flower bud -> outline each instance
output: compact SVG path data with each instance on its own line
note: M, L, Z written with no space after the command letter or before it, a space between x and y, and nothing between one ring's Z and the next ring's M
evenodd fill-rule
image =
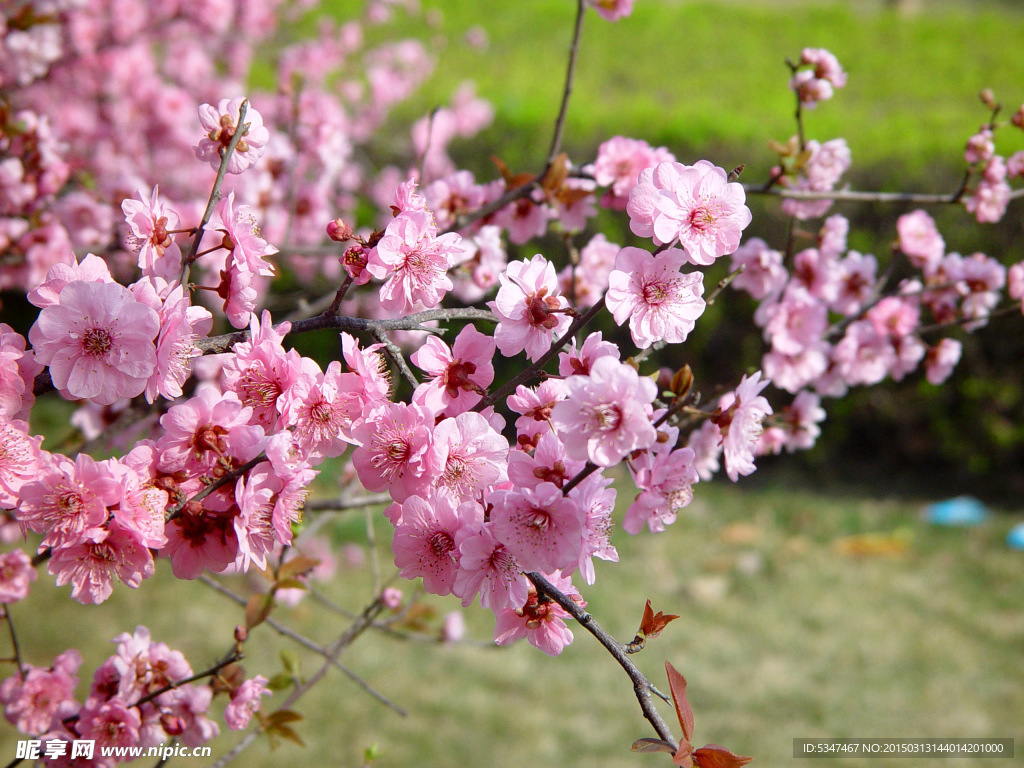
M350 225L340 218L336 219L328 223L326 227L327 234L330 239L337 242L343 242L352 239L354 232Z

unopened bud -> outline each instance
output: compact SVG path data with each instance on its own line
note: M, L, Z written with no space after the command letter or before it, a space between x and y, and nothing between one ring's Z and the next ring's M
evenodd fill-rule
M995 107L995 100L994 93L991 88L983 88L979 94L979 97L982 103L987 107L991 109Z
M234 631L234 638L236 642L240 643L244 643L247 639L247 628L243 625L237 625Z
M1024 129L1024 106L1023 104L1011 118L1011 123L1016 126L1020 128Z
M352 239L354 232L352 228L342 218L337 218L327 224L326 230L329 238L334 241L339 242L343 242Z
M163 714L160 718L160 722L161 726L167 735L172 736L177 736L183 733L185 729L185 724L183 719L179 716L168 714Z
M670 388L675 395L680 398L685 397L689 392L692 386L694 378L691 367L687 364L681 368L672 376Z

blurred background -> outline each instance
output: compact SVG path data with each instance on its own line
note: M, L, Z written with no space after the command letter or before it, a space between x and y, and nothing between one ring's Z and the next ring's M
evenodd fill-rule
M789 765L794 737L1014 737L1022 749L1024 618L1023 553L1007 547L1006 535L1022 517L1024 412L1022 318L1012 315L962 339L965 358L946 387L931 387L917 375L830 403L819 446L804 455L767 459L743 482L699 484L693 504L664 535L614 533L621 563L597 563L597 585L583 592L599 621L624 642L633 637L647 597L656 609L682 616L635 659L652 680L664 687L665 658L689 679L697 745L715 741L766 766ZM963 172L963 144L990 116L977 94L988 86L1010 115L1024 100L1024 10L1018 2L920 0L857 2L637 0L633 16L612 25L588 13L564 145L574 162L588 162L603 139L620 134L669 147L683 163L705 158L728 169L744 163L743 182L762 183L775 160L767 140L786 141L795 131L787 63L806 46L829 48L849 73L848 86L804 118L808 139L846 138L854 161L845 179L853 189L935 192L956 190ZM417 766L666 766L665 757L628 753L632 740L651 735L621 669L584 632L555 660L524 644L494 648L490 612L420 595L409 582L397 582L406 599L388 631L374 631L347 651L342 662L396 706L387 706L337 670L297 707L305 719L294 726L309 747L257 745L235 763L254 766L344 765ZM409 126L470 80L497 111L492 127L451 149L457 162L481 178L494 178L493 154L515 172L540 169L559 102L575 4L569 0L422 0L422 13L397 23L429 44L438 69L372 146L379 165L409 163ZM137 619L201 668L219 655L242 613L202 583L175 583L162 562L156 578L97 607L72 605L44 574L19 619L20 641L45 663L72 641L83 648L86 675L113 649L107 641ZM277 617L322 644L337 636L372 593L372 572L392 576L387 523L374 511L346 513L324 529L338 552L335 577ZM729 386L760 359L761 348L749 338L751 305L730 292L669 365L691 364L701 387ZM950 250L998 255L1007 266L1024 258L1020 201L998 225L980 226L961 207L930 208ZM903 206L844 204L832 208L851 219L850 247L886 259ZM318 659L262 626L247 645L250 673L289 669L302 678L317 669ZM976 526L937 526L921 518L927 504L965 493L979 498L995 513ZM752 198L750 235L781 245L786 225L774 199ZM459 611L467 624L463 640L439 644L443 621ZM612 241L633 242L622 217L607 216L600 225ZM343 19L363 5L345 0L324 0L319 11ZM1006 129L996 139L1001 155L1024 148L1024 134ZM814 764L882 768L888 761L845 758ZM222 581L243 596L261 586L241 577ZM13 755L14 733L0 731L0 755ZM215 757L239 739L230 732L216 742ZM296 34L316 30L312 16L296 26ZM892 765L916 768L932 761L901 759ZM625 482L620 487L621 511L632 498ZM75 634L54 630L52 615ZM544 248L530 243L518 257Z

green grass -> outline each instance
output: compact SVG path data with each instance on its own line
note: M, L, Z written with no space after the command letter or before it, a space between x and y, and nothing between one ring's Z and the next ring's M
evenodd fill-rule
M768 138L784 140L795 132L786 58L796 59L805 45L833 50L849 73L849 85L807 116L808 136L825 140L843 135L850 144L856 166L889 168L888 186L900 184L896 174L927 178L936 165L958 167L964 141L989 116L976 97L982 87L991 87L1011 112L1024 100L1024 61L1013 41L1024 39L1024 13L991 3L930 3L928 12L907 16L881 9L878 3L682 2L638 2L633 16L612 25L588 13L565 143L580 161L586 161L599 141L618 133L668 145L688 162L704 156L724 165L747 162L750 180L762 179L773 161L766 148ZM439 67L420 95L398 113L410 120L449 100L455 84L470 78L498 110L495 123L463 158L469 164L498 150L515 167L537 167L547 148L561 92L575 4L567 0L481 3L476 0L423 0L442 21L426 36L448 42L436 54ZM467 28L485 27L491 44L483 53L465 43ZM406 22L405 30L423 35L421 20Z
M698 743L719 742L765 766L789 764L793 737L1021 737L1019 714L1024 708L1019 661L1024 625L1019 603L1021 555L1004 547L1005 533L1021 516L1002 516L977 529L941 529L921 522L918 504L817 495L785 489L751 492L730 485L699 486L696 501L664 535L631 537L615 530L622 563L598 563L598 584L583 591L595 616L620 639L632 638L646 597L660 610L682 615L635 660L661 686L666 658L688 677ZM401 718L335 671L296 707L306 718L297 726L309 749L286 744L272 753L263 742L246 752L240 764L255 766L359 765L365 748L379 745L378 766L663 765L664 758L628 754L631 741L651 734L632 696L629 681L606 653L582 630L561 658L552 659L523 643L502 650L490 645L491 614L476 607L465 610L473 642L454 646L398 640L375 631L359 639L341 660L410 715ZM173 583L162 563L159 576L136 591L119 588L111 602L98 607L73 606L43 573L29 602L12 609L28 660L43 665L68 644L83 648L85 676L114 648L106 640L143 622L200 668L225 651L241 612L201 584ZM348 621L307 599L294 609L280 608L275 616L324 644L344 629ZM852 534L893 532L910 546L901 556L848 557L836 553L835 541ZM295 647L264 626L256 629L246 646L251 673L280 670L279 650ZM343 568L324 591L340 604L357 611L370 595L369 570ZM362 516L356 512L332 529L337 543L366 543ZM458 609L457 600L432 598L428 629L435 630L444 612ZM844 758L842 768L885 768L887 761ZM13 755L13 729L0 728L0 754ZM304 676L317 669L317 657L297 649ZM379 542L383 580L392 574L386 540ZM221 753L240 738L231 732L216 744ZM899 760L898 768L924 768L928 761ZM388 526L379 516L374 529L385 539ZM245 592L246 582L235 578L233 587Z

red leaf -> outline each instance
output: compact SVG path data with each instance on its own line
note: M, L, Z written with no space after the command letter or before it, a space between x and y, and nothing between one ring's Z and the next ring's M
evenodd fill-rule
M677 615L665 615L660 611L655 614L652 609L649 598L646 603L639 633L648 639L652 639L658 636L662 632L669 622L680 617Z
M673 752L671 745L666 741L659 739L646 737L634 741L630 748L632 751L640 753L667 752Z
M682 768L692 768L693 764L693 747L686 739L681 739L678 750L673 757L673 764Z
M709 744L694 751L693 758L699 768L739 768L751 761L752 757L738 756L720 745Z
M670 690L683 733L683 737L687 743L691 742L694 725L694 718L692 708L687 698L686 690L687 684L685 678L666 660L666 672L668 677Z

